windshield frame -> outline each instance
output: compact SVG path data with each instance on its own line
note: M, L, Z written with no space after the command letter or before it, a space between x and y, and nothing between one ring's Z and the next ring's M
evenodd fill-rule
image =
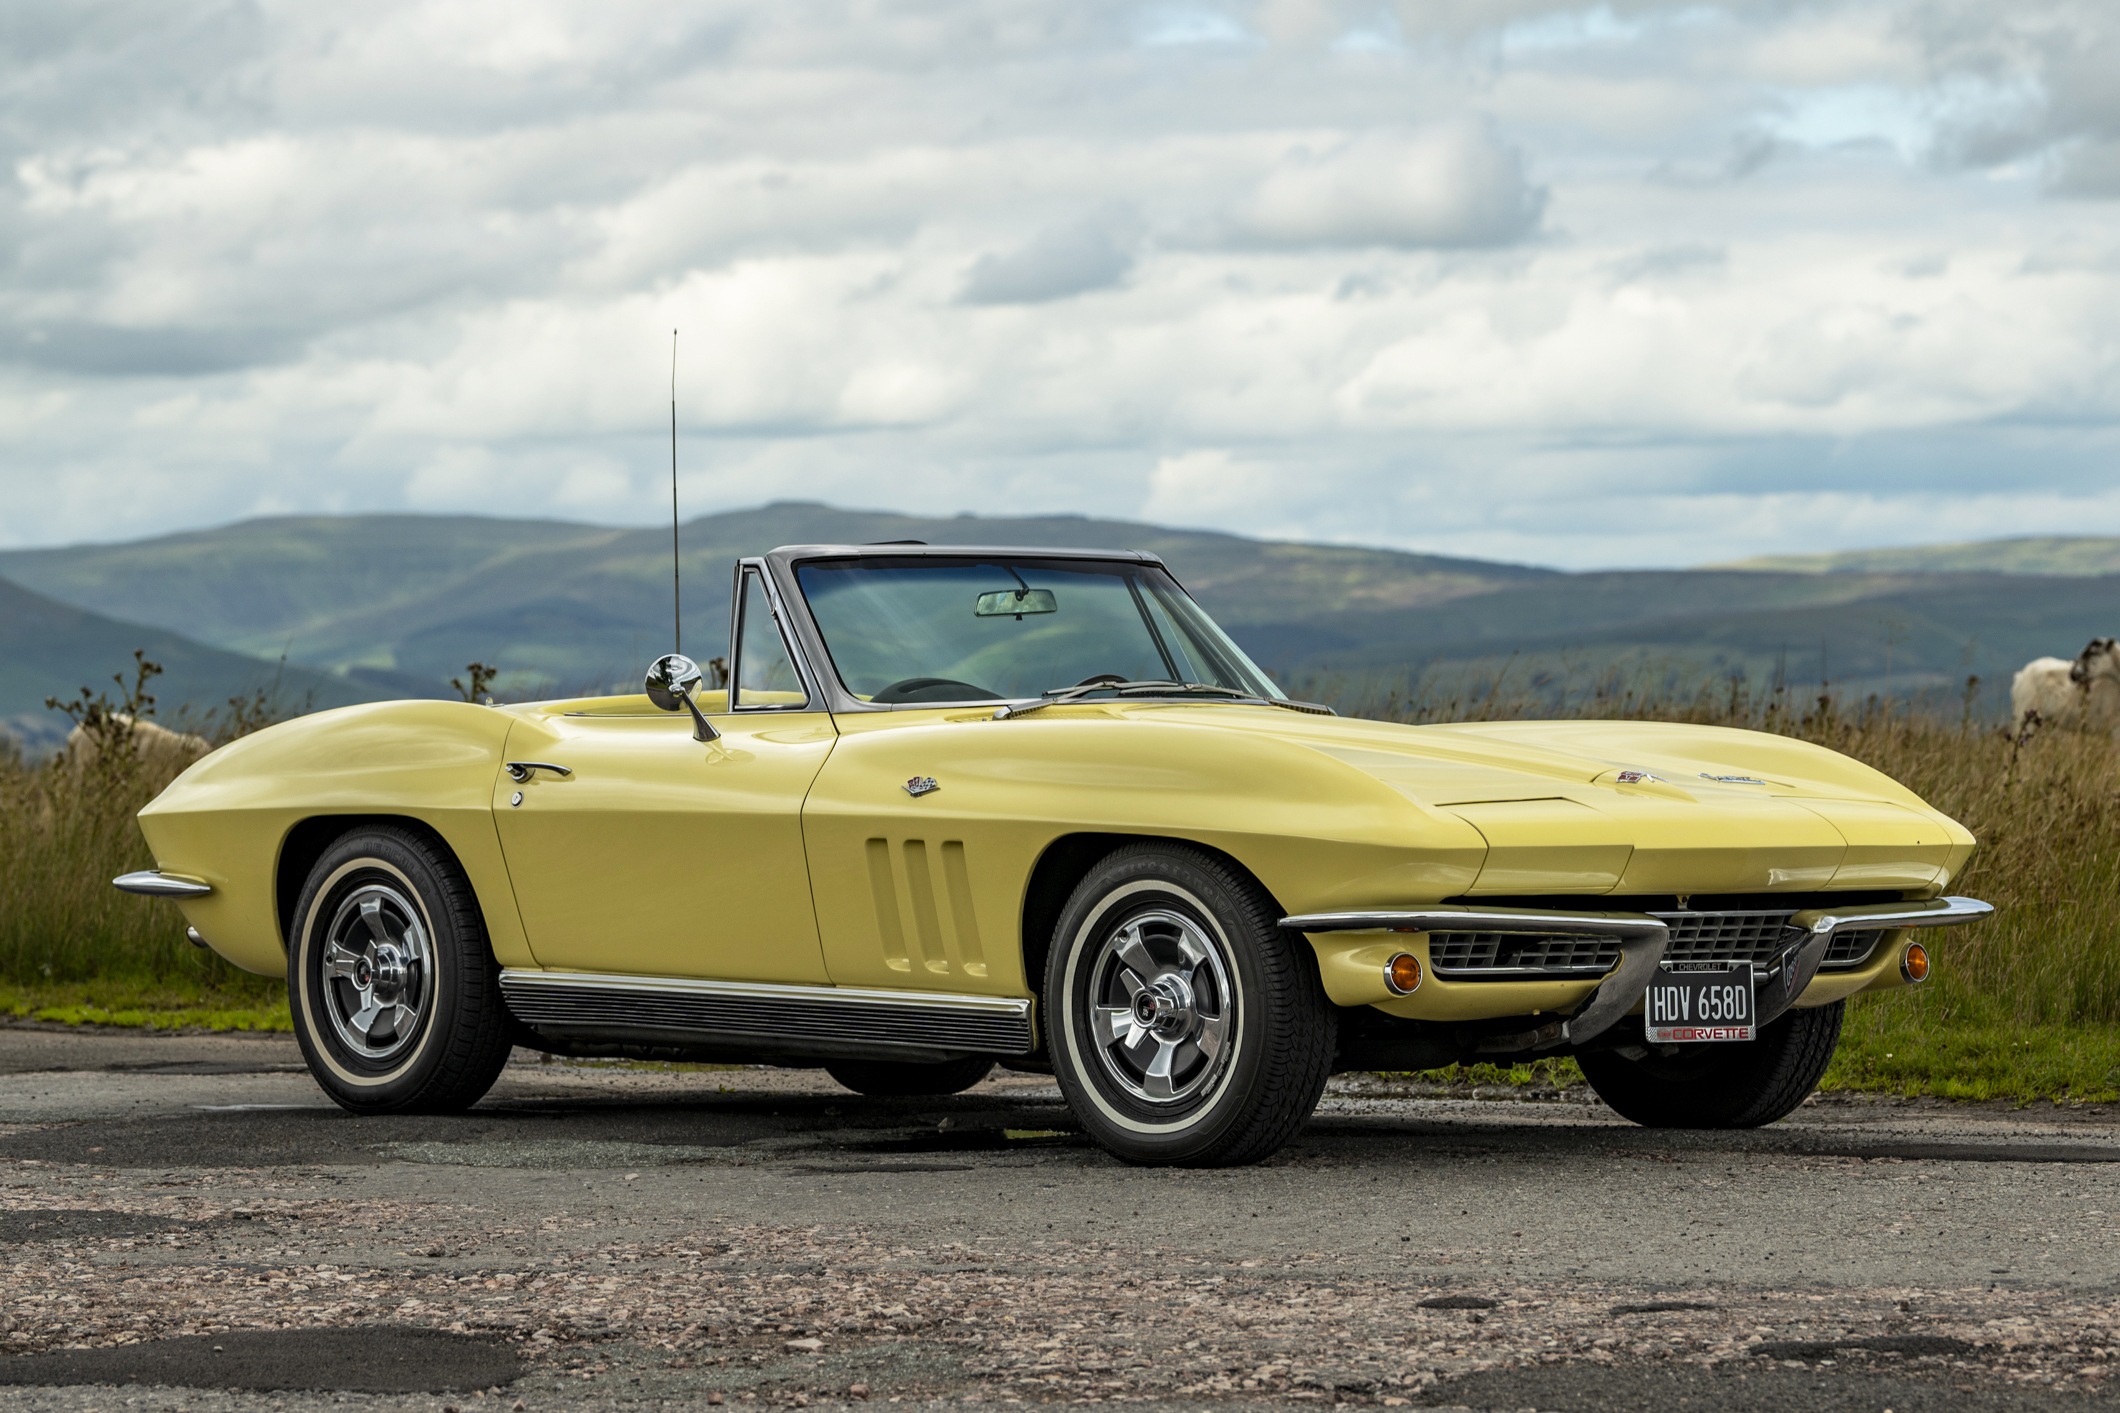
M1000 546L922 546L894 544L870 546L789 546L773 550L763 558L784 605L792 609L785 620L823 691L826 708L835 713L879 712L969 708L1038 701L1039 697L981 698L957 702L877 703L857 697L846 685L811 613L795 571L803 565L831 561L930 558L940 561L990 560L994 557L1096 562L1159 570L1203 618L1213 622L1159 556L1138 551ZM1128 701L1184 701L1203 705L1218 699L1202 696L1173 696L1165 698L1130 695ZM1278 690L1272 678L1243 654L1244 662ZM1222 704L1251 699L1221 698ZM1227 638L1227 629L1214 625Z

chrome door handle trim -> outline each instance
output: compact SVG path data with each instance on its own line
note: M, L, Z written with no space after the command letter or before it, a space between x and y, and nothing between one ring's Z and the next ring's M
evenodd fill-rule
M563 778L570 777L572 773L571 768L556 764L537 761L510 761L505 763L505 769L510 778L518 783L528 781L536 770L550 771Z

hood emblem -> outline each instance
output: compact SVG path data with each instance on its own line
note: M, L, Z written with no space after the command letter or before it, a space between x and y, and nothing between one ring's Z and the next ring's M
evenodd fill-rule
M1635 770L1625 770L1618 773L1615 778L1617 783L1628 784L1651 782L1662 783L1662 778L1658 777L1647 771Z
M1745 775L1732 774L1728 775L1720 775L1702 772L1699 777L1719 783L1754 785L1765 785L1769 783L1765 780Z
M908 794L916 798L936 791L941 787L933 776L916 776L907 780L903 787Z

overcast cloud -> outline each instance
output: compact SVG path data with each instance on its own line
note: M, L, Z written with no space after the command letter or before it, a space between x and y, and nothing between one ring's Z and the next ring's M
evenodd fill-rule
M2120 10L2105 0L1545 4L1537 0L1208 3L647 4L621 0L318 4L17 0L0 13L0 545L117 539L277 512L415 509L652 522L666 505L669 330L679 333L682 493L689 514L794 497L929 513L1071 511L1569 565L1690 564L1771 551L2120 528Z

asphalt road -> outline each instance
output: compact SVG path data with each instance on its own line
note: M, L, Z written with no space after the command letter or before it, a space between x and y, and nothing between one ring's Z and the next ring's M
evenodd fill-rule
M864 1100L811 1071L647 1069L518 1061L482 1107L458 1118L350 1119L325 1102L285 1038L132 1035L2 1027L0 1057L0 1399L15 1407L551 1409L1121 1399L1171 1408L1324 1401L1484 1408L2043 1409L2116 1406L2106 1372L2120 1361L2120 1116L2104 1110L1817 1101L1766 1131L1698 1135L1635 1129L1579 1094L1526 1102L1341 1080L1301 1140L1263 1166L1215 1172L1129 1170L1081 1140L1048 1078L1007 1073L950 1100Z

